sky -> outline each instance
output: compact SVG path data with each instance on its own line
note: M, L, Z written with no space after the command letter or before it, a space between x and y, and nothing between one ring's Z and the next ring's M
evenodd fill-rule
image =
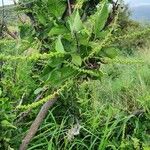
M7 5L13 4L13 0L4 0L4 4ZM0 5L2 5L2 0L0 0Z
M132 7L137 7L146 5L150 5L150 0L125 0L126 4L127 3Z
M4 4L6 5L13 4L13 1L11 0L4 0ZM2 5L2 0L0 0L0 5Z

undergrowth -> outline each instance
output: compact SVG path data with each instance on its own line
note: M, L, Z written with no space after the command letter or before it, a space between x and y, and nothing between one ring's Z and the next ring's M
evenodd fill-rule
M70 14L66 13L64 17L62 13L69 5L60 0L53 3L50 1L41 1L37 0L30 5L26 5L25 1L20 1L20 9L25 13L30 14L31 23L18 24L20 35L17 40L10 40L10 37L6 37L0 41L0 109L0 136L0 149L17 150L22 141L23 136L28 134L28 130L39 111L40 107L52 99L57 99L52 109L48 111L48 114L30 143L27 143L28 150L100 150L149 150L150 148L150 86L150 71L149 34L150 28L141 27L133 22L127 22L128 27L123 28L120 18L120 7L118 6L112 15L108 10L108 5L113 1L104 0L100 2L94 1L92 10L84 10L87 4L88 8L91 1L78 1L73 5ZM85 13L87 13L86 19L83 19Z
M51 111L50 110L47 116L27 150L38 150L45 149L49 150L60 149L68 149L91 150L98 149L103 150L108 149L119 150L134 149L138 150L142 149L146 150L150 148L149 142L150 140L149 132L150 126L150 107L149 103L150 85L150 71L149 73L150 65L148 64L141 64L109 64L102 66L102 71L105 72L105 76L100 80L87 80L82 83L76 83L73 89L64 91L62 96ZM17 129L14 128L11 133L12 137L9 144L16 149L21 141L18 141L26 131L30 125L33 117L36 113L36 109L26 118L17 124ZM150 55L148 49L147 51L136 53L135 58L140 58L144 60Z

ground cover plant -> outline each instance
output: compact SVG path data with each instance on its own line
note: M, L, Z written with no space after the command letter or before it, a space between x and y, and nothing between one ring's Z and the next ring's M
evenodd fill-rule
M40 150L71 149L86 150L137 149L150 149L150 123L149 113L150 107L149 103L150 97L149 92L150 82L150 70L149 58L150 56L148 44L150 27L143 27L127 19L125 28L121 22L125 22L122 18L124 12L120 3L109 0L95 1L87 0L67 0L44 0L28 1L20 0L18 4L15 2L15 7L18 14L17 26L18 28L15 34L8 26L6 31L6 23L3 17L2 23L3 35L0 42L1 51L0 58L1 72L0 89L0 104L1 108L0 125L0 135L1 149ZM22 20L20 13L29 17Z

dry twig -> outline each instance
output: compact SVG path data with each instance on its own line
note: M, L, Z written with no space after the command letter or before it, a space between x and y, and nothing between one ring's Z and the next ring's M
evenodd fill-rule
M43 121L47 114L49 109L50 109L57 100L57 98L50 100L44 104L36 117L36 118L30 127L30 128L26 135L22 141L22 143L19 148L19 150L26 150L30 142L36 133L39 127Z

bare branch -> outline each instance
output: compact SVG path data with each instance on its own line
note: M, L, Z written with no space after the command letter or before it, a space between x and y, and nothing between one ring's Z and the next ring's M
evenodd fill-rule
M38 130L39 127L43 121L47 114L49 109L50 109L57 100L57 98L50 100L44 104L36 117L36 118L32 124L29 130L26 135L22 141L22 143L19 148L19 150L26 150L28 146L28 145Z

